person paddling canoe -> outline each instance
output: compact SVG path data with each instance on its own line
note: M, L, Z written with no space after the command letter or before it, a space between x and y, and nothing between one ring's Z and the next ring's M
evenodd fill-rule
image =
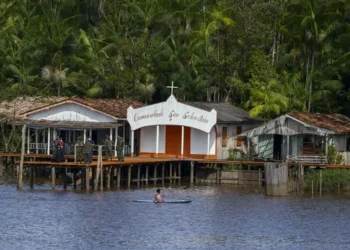
M160 189L157 189L155 194L154 197L154 203L162 203L163 201L163 197L160 193Z

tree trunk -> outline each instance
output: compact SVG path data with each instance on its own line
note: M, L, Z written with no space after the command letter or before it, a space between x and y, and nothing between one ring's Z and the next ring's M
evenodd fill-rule
M309 96L308 111L310 114L311 108L312 92L313 79L314 63L315 54L315 50L312 51L312 56L311 71L309 75Z

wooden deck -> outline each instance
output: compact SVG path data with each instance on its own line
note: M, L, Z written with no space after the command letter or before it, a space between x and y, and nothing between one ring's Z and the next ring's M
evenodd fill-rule
M129 157L124 159L123 163L116 160L108 161L103 161L102 163L103 167L118 166L132 165L149 164L163 163L170 162L178 162L182 160L178 159L166 159L144 158L139 158L135 157L131 158ZM90 168L97 167L97 161L94 161L90 164L74 162L62 162L40 161L24 161L23 163L24 165L45 166L66 167L83 167Z
M267 162L259 161L238 161L220 160L214 159L210 160L206 159L190 159L168 158L161 158L139 157L125 157L123 162L118 162L117 157L113 156L111 161L103 160L103 166L123 166L127 165L150 164L163 163L170 162L174 162L191 161L202 164L216 164L227 165L231 164L240 165L259 166L263 166ZM52 162L51 160L53 156L45 154L24 154L25 162L24 160L24 165L48 166L65 167L97 167L97 155L93 156L94 161L90 164L80 163L71 161L74 160L74 155L65 155L66 162ZM288 165L291 166L297 166L301 165L307 167L328 168L349 169L350 165L344 165L321 163L309 163L305 162L301 163L295 162L289 162ZM11 157L20 158L22 154L16 153L0 153L0 157Z

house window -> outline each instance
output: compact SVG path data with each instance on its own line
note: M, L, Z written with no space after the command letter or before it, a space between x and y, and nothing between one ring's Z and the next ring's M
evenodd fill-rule
M222 147L227 147L227 127L222 127Z
M237 126L236 129L236 135L238 135L242 133L242 127L241 126ZM237 139L236 144L237 147L242 145L242 141L238 140Z
M350 150L350 137L348 137L346 141L346 151L349 152Z

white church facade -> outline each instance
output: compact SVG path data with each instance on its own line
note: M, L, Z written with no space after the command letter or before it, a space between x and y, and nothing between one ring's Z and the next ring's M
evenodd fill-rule
M138 143L139 146L131 145L131 155L134 155L133 149L138 148L137 155L143 157L197 159L227 159L229 148L242 148L241 142L235 140L233 136L257 126L263 122L258 118L253 118L245 111L226 103L217 103L195 102L182 103L177 101L173 94L165 102L138 108L129 107L127 111L127 120L130 125L132 138L138 133L139 137L139 141L131 140L131 142Z

